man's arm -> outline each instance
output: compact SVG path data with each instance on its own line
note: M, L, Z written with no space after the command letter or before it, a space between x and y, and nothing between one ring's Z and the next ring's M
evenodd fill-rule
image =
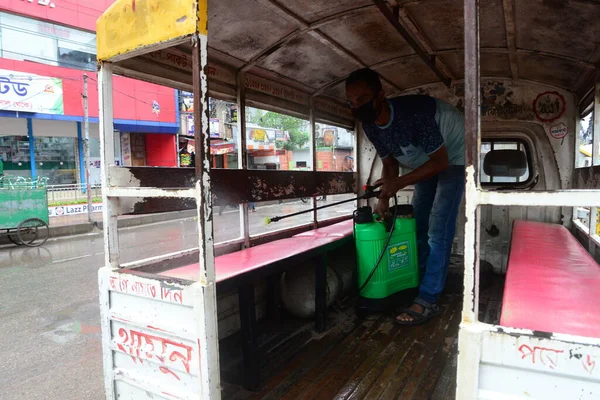
M382 185L380 198L391 198L398 191L406 187L430 178L447 168L449 164L448 156L446 147L442 145L438 150L433 153L429 154L430 160L406 175L398 176L398 168L395 169L395 174L391 174L392 170L391 168L386 172L384 159L384 172L381 179L375 182L375 185L383 184Z
M382 171L381 178L380 180L390 179L395 178L399 176L399 163L392 155L389 156L382 159L383 166Z

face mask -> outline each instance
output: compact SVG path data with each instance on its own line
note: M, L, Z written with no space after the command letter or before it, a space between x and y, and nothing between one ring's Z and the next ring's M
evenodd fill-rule
M378 115L378 113L374 106L374 99L370 101L357 108L352 108L352 113L354 117L363 123L370 124L374 123Z

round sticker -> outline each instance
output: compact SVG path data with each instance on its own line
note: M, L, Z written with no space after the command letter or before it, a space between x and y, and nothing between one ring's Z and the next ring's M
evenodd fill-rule
M552 122L560 118L565 113L566 107L566 103L564 98L559 92L553 91L555 92L545 92L538 95L533 103L534 112L538 120L545 122Z

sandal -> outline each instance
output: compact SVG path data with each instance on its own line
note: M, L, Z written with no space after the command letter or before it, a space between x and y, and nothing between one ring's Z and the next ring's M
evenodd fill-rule
M441 314L441 310L437 304L432 304L424 301L420 299L416 299L413 303L423 306L423 312L419 312L412 310L408 308L398 310L398 314L395 318L395 323L402 326L409 326L420 325ZM412 317L413 319L409 321L402 321L397 319L400 314L406 314Z

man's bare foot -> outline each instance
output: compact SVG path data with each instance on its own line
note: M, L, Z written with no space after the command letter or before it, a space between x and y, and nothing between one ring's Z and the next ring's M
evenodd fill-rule
M413 316L406 313L401 313L395 318L399 321L408 322L414 321L415 319ZM408 309L421 314L425 311L424 307L418 304L415 303Z

